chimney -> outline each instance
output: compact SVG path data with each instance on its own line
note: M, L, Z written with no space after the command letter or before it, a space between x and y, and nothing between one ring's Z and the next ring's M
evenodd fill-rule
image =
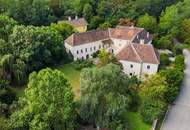
M133 25L132 23L131 28L134 28L134 24Z
M148 31L147 33L147 37L148 39L150 35Z
M76 21L78 18L77 14L75 17Z
M140 39L140 44L144 44L144 39Z
M71 17L69 15L68 20L69 21L71 21Z

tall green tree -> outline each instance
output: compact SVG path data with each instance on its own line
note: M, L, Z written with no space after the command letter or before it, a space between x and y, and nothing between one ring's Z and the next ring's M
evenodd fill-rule
M167 106L165 96L166 91L167 93L167 87L168 89L167 83L165 80L165 78L160 76L161 75L155 75L144 81L141 85L141 97L142 103L140 109L140 113L144 122L148 123L152 123L155 119L160 119L165 113Z
M10 37L9 43L11 44L14 51L13 52L13 53L17 59L18 58L24 61L27 66L27 70L30 72L34 70L40 69L41 67L58 62L62 59L64 54L66 54L64 47L62 42L63 42L61 35L54 29L50 27L46 27L22 26L16 26L14 29L13 33Z
M142 16L138 19L138 26L145 28L146 30L151 32L153 32L151 33L156 32L157 23L156 18L147 14L146 14Z
M0 15L0 39L3 39L7 41L8 40L8 36L12 33L14 26L17 25L17 22L13 19L5 15Z
M181 26L180 30L180 34L179 37L181 41L182 39L182 42L189 43L190 45L190 18L188 19L184 19Z
M13 5L12 3L11 6L8 12L8 14L20 23L27 25L37 25L35 26L42 25L48 25L56 20L55 16L53 14L52 10L49 8L48 3L46 0L15 0Z
M174 68L172 69L162 70L160 73L161 76L165 77L166 81L168 84L168 88L167 92L165 96L165 100L166 99L168 103L172 103L176 98L179 92L181 83L182 83L183 77L183 73L180 71Z
M160 21L159 25L160 31L162 34L169 34L173 36L175 36L179 33L179 29L181 20L181 16L179 15L179 11L176 5L172 5L172 6L167 7L165 11L163 12L162 13L160 17Z
M83 119L91 123L93 123L97 126L104 128L108 128L112 130L119 129L125 129L126 127L126 122L122 117L123 112L125 112L129 107L129 103L131 100L129 93L129 82L130 80L127 75L124 74L119 66L111 64L108 64L107 66L100 68L84 69L81 75L81 115Z
M74 120L75 114L74 116L74 111L73 94L70 86L63 73L57 70L52 70L48 68L42 70L38 73L34 72L30 75L28 86L25 92L25 94L19 101L19 107L18 111L15 111L11 117L11 125L12 129L20 129L41 130L50 130L54 129L59 130L73 130L75 125Z
M77 31L70 25L63 21L60 22L56 23L58 24L54 23L53 23L49 26L55 29L62 35L63 39L65 39L75 32Z

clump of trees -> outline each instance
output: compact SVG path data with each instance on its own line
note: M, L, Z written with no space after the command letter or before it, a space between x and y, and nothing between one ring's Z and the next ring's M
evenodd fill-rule
M171 61L169 59L169 55L167 54L161 53L160 56L160 64L159 68L161 68L161 69L166 67L170 65Z
M66 52L64 47L63 40L68 36L75 31L71 26L65 23L52 24L52 25L47 27L43 26L39 27L29 26L17 25L18 23L14 20L4 15L0 15L0 23L2 23L0 26L0 54L1 58L0 63L0 71L1 71L0 75L1 79L9 80L11 84L14 83L18 85L23 85L26 81L29 73L35 70L41 69L42 67L52 65L60 62L61 60L65 62L69 60Z
M109 64L101 68L84 69L82 72L81 77L81 115L82 119L89 123L96 125L96 127L104 128L108 128L112 130L119 129L124 129L127 127L126 120L121 117L123 117L123 113L127 111L129 108L129 104L132 100L131 98L130 87L131 83L132 85L132 80L125 74L124 73L119 66L113 64Z
M142 116L143 121L147 123L151 123L156 119L160 119L165 113L167 106L167 104L165 100L165 94L167 91L168 84L167 83L165 80L165 78L160 76L161 75L154 75L142 83L140 87L141 87L141 89L140 93L142 102L140 108L140 113Z
M30 76L28 86L23 97L19 99L18 106L14 113L11 116L10 121L10 125L11 129L33 129L44 130L61 129L68 130L66 129L73 130L74 130L75 125L74 120L75 116L74 105L74 101L73 103L74 96L71 89L70 85L66 79L63 73L57 70L52 70L48 68L44 69L37 73L38 72L33 72Z

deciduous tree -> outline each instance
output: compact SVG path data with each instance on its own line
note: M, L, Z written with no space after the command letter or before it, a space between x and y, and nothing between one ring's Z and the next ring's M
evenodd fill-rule
M28 86L25 92L25 94L19 101L19 110L13 113L11 117L11 127L14 129L21 129L42 130L50 130L54 129L59 130L57 129L68 130L73 130L74 128L74 118L75 116L74 111L73 94L70 86L63 73L57 70L52 70L48 68L44 69L37 73L38 72L33 72L30 76Z

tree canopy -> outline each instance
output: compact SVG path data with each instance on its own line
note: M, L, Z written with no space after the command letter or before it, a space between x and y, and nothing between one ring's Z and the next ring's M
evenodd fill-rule
M74 111L73 94L70 86L63 73L57 70L52 70L48 68L44 69L37 73L38 72L33 72L30 76L28 86L23 97L19 100L19 109L12 114L11 119L11 127L14 129L20 129L41 130L50 130L55 129L70 130L74 129L74 116L75 118Z
M121 117L123 113L124 112L129 108L129 104L131 100L129 92L130 80L128 76L124 74L119 66L113 64L109 64L104 67L100 68L84 69L81 75L81 114L82 118L89 122L94 123L98 126L102 127L103 128L109 128L114 130L120 128L120 129L125 128L126 128L126 123Z

